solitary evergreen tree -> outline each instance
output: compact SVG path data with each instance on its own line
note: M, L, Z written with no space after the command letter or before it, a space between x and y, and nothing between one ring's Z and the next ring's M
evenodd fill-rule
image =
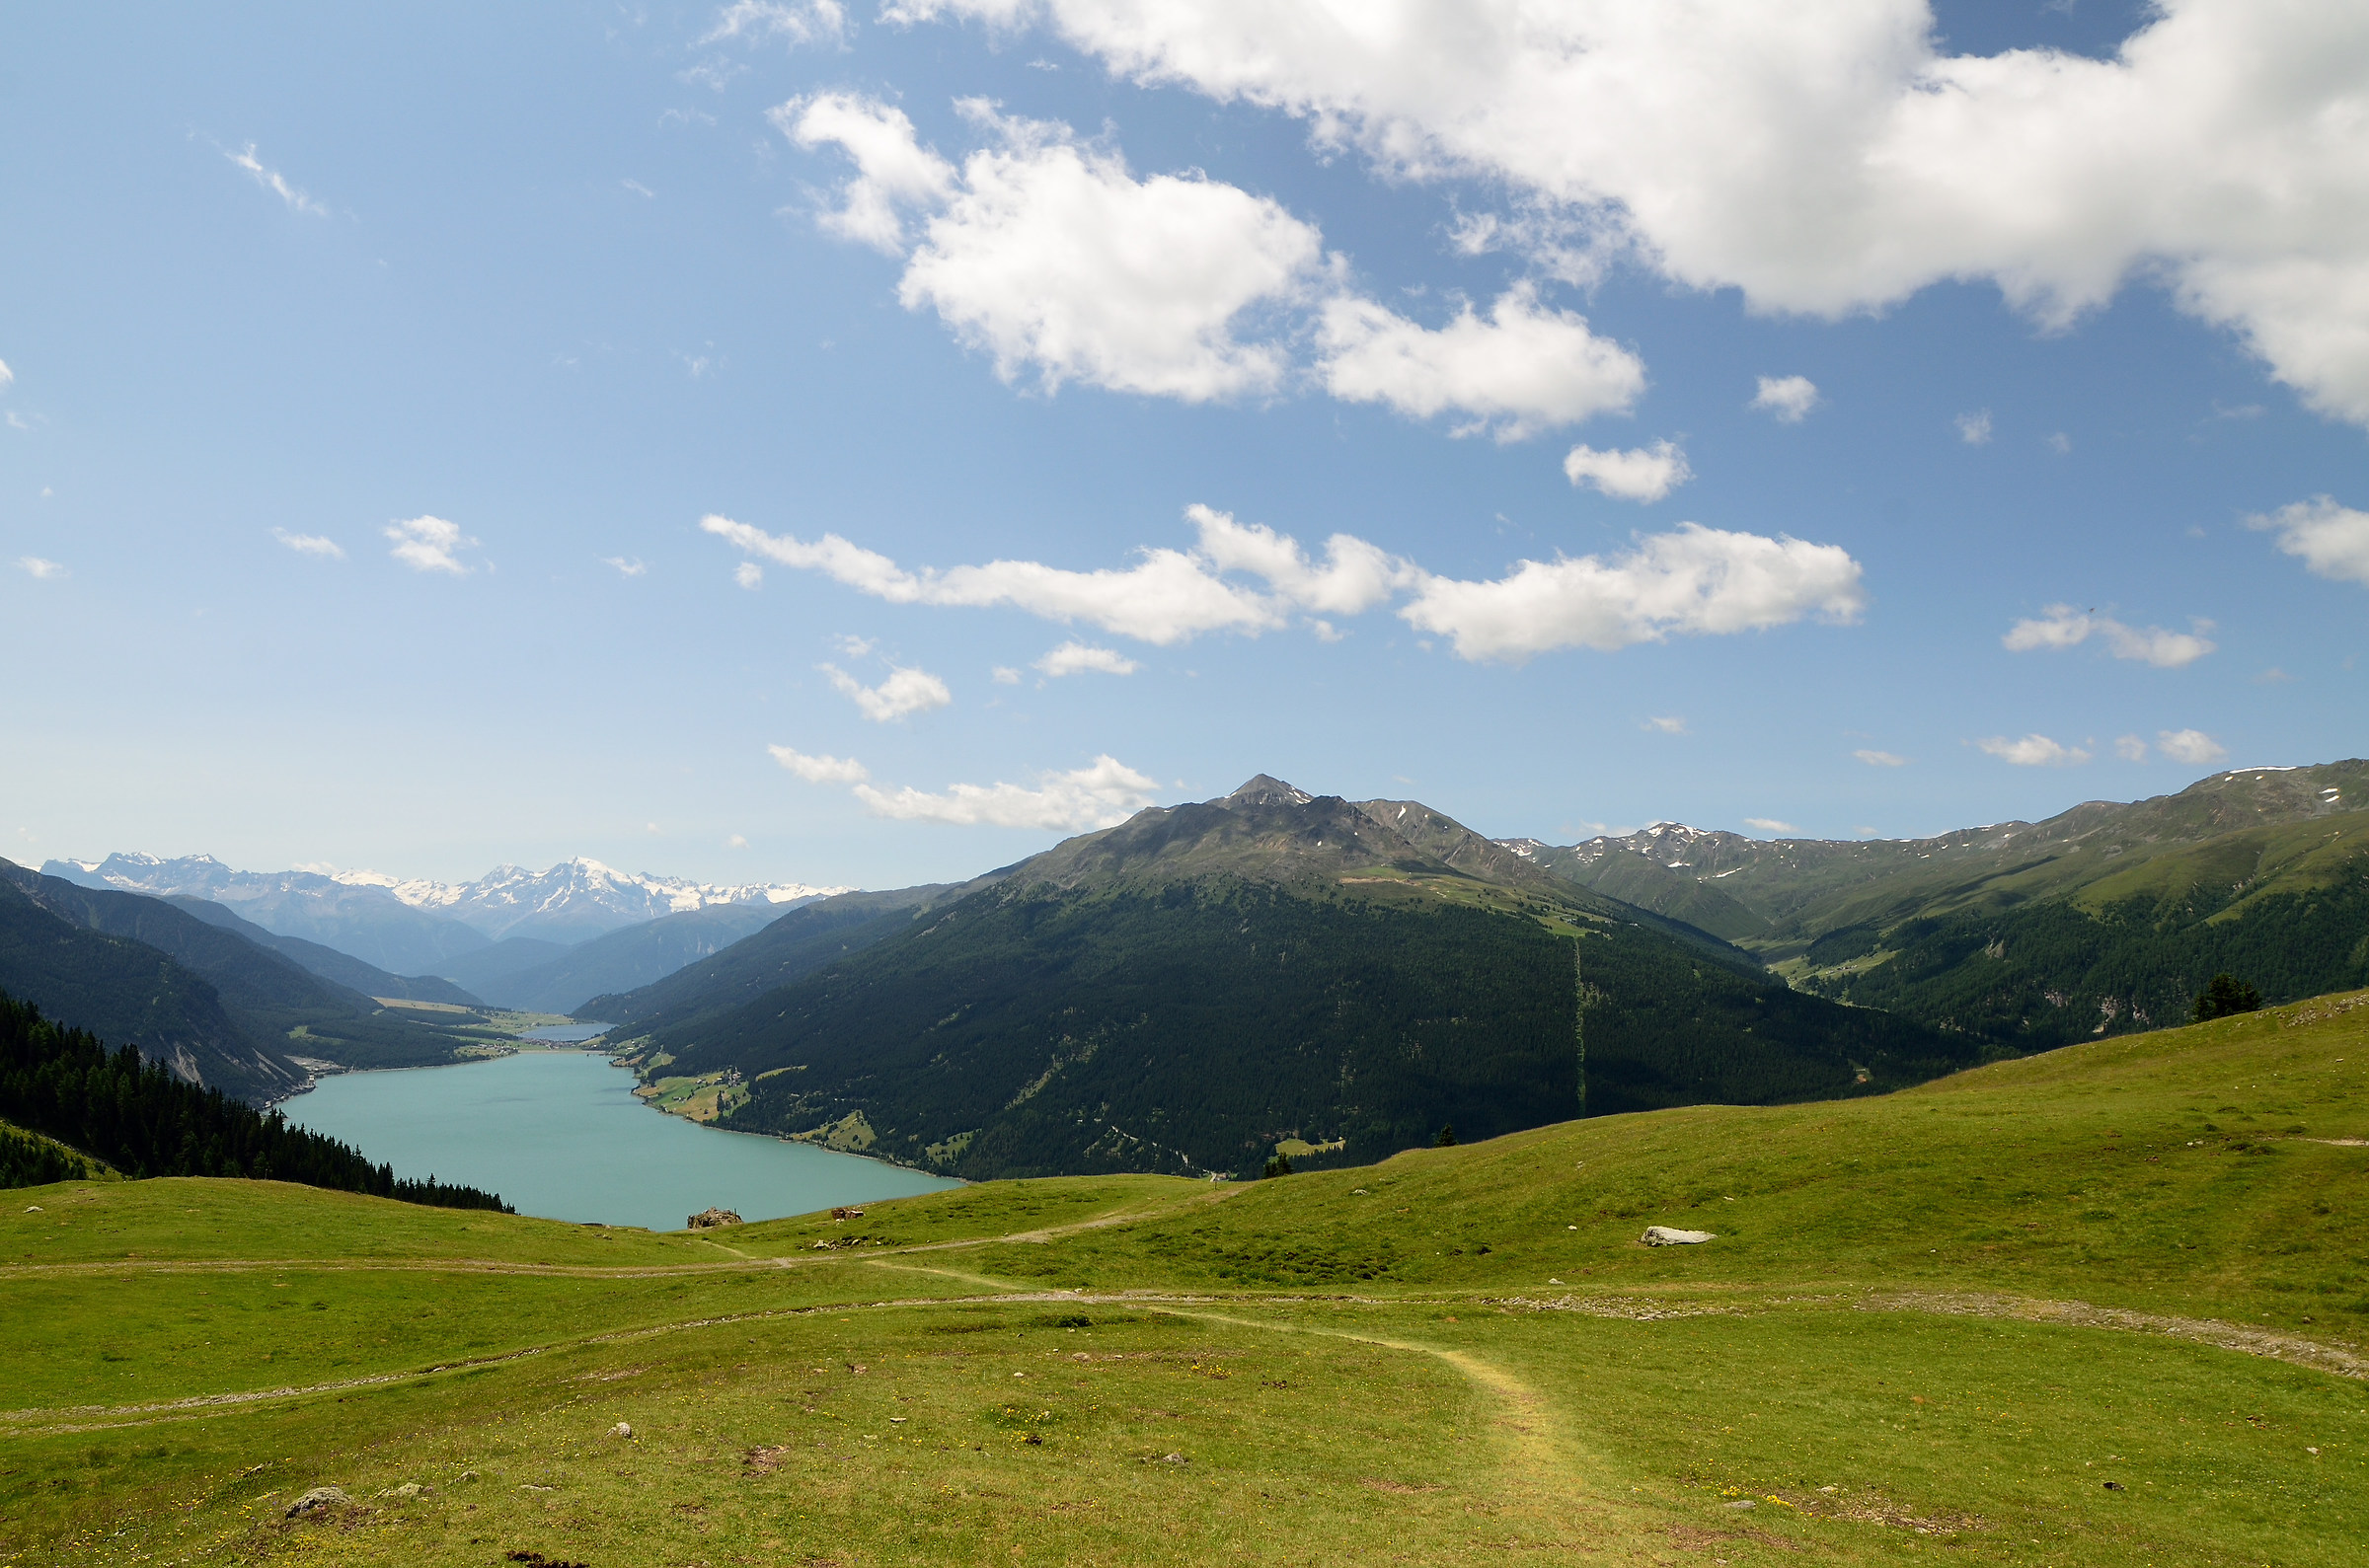
M1442 1127L1435 1140L1435 1147L1445 1148L1456 1146L1457 1140L1452 1124Z
M2261 1007L2261 998L2256 988L2224 972L2215 974L2204 992L2195 998L2192 1010L2192 1021L2201 1022L2255 1010Z

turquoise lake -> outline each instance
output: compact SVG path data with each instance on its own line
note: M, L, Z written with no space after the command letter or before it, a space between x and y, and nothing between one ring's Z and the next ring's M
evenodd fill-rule
M485 1062L402 1071L356 1072L332 1076L282 1105L290 1121L356 1146L373 1161L392 1164L398 1176L464 1183L498 1193L522 1215L672 1230L709 1206L730 1209L749 1222L939 1190L958 1183L876 1160L766 1137L720 1131L651 1109L633 1096L636 1079L601 1055L562 1050L525 1052Z

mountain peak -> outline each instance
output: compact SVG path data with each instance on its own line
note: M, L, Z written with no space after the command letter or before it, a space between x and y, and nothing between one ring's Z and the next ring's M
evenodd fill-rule
M1261 773L1254 777L1222 799L1221 803L1229 805L1305 805L1314 800L1314 796L1282 781Z

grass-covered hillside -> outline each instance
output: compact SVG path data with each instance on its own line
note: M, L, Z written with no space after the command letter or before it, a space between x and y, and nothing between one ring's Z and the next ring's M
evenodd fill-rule
M2214 973L2237 973L2279 1002L2369 984L2369 763L2350 761L2306 768L2249 769L2214 775L2175 794L2127 803L2089 801L2040 823L2007 822L1915 841L1759 841L1668 824L1572 847L1524 846L1534 863L1574 883L1690 921L1771 959L1798 987L1859 1006L1877 1008L2006 1050L2024 1051L2178 1022Z
M0 1225L0 1560L30 1563L1336 1563L1604 1560L1648 1563L2351 1564L2369 1531L2369 993L2160 1033L2101 1040L1878 1097L1764 1108L1695 1107L1575 1122L1358 1167L1237 1185L1127 1175L992 1183L828 1216L670 1235L438 1210L256 1182L113 1180L18 1190ZM1716 1232L1702 1246L1641 1247L1647 1223ZM328 1485L343 1498L290 1519L297 1498Z

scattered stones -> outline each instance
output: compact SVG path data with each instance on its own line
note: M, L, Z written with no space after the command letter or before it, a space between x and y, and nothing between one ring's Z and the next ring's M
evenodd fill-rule
M2126 1489L2122 1484L2111 1480L2102 1482L2102 1488L2111 1491L2122 1491Z
M843 1221L853 1219L860 1219L864 1217L865 1211L862 1207L834 1207L830 1216L836 1221Z
M735 1212L711 1206L708 1210L688 1217L685 1229L698 1231L743 1224L741 1217Z
M1646 1246L1687 1245L1705 1243L1715 1238L1714 1232L1673 1228L1655 1225L1647 1227L1641 1239Z
M1175 1464L1186 1464L1190 1462L1188 1457L1179 1453L1172 1453L1164 1456L1164 1462Z
M382 1498L407 1499L417 1498L432 1490L415 1482L406 1482L394 1487L380 1491L377 1495Z
M634 1435L633 1430L629 1423L621 1421L610 1428L607 1435L618 1438L631 1439Z
M40 1206L37 1205L27 1207L25 1212L29 1214L38 1214L45 1212Z
M352 1500L342 1488L332 1485L325 1485L308 1490L293 1501L285 1511L284 1517L297 1518L325 1509L347 1506Z

